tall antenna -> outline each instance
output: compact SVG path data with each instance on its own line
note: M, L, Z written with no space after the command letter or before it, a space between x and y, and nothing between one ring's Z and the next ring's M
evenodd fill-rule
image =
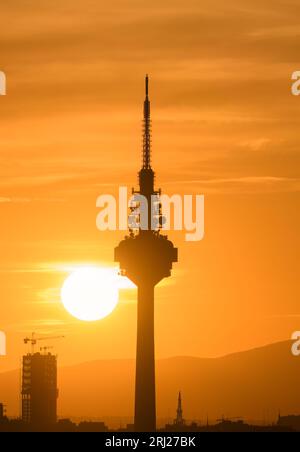
M151 169L151 125L150 112L149 89L149 77L150 76L146 75L145 82L145 89L146 97L144 103L144 110L143 131L143 169Z
M147 74L145 81L145 90L146 98L144 104L143 139L143 163L139 175L139 191L133 190L133 195L142 195L148 202L143 204L142 198L135 197L133 210L129 218L129 224L133 223L138 232L134 234L130 229L130 235L125 237L115 250L115 261L120 263L120 271L138 286L137 338L136 361L135 398L135 409L134 432L154 432L156 428L155 361L154 332L154 288L163 278L171 276L172 264L178 260L178 253L172 242L168 240L166 236L160 235L157 227L161 226L163 220L159 201L160 191L156 191L154 185L155 174L151 166L150 156L151 146L149 86L149 79ZM135 206L147 207L148 213L147 218L136 212Z

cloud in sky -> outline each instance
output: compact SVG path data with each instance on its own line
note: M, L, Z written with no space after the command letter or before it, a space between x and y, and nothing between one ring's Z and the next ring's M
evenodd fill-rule
M1 136L1 151L3 166L0 170L1 185L8 188L2 197L11 197L12 186L20 187L47 186L52 188L80 184L82 167L90 181L101 173L112 173L113 168L129 177L132 164L123 159L130 149L133 157L137 156L140 142L139 130L144 72L150 72L153 104L155 159L162 167L166 161L176 171L176 158L170 159L170 149L175 154L185 147L190 151L184 155L192 167L199 155L223 168L221 176L211 169L209 177L232 178L229 164L236 158L236 142L246 143L243 154L253 169L250 175L242 166L234 177L262 177L257 166L264 157L249 153L247 147L281 143L281 154L293 146L299 149L300 141L297 133L299 104L290 94L290 75L297 67L299 59L297 30L299 26L296 1L245 0L241 2L217 0L200 2L195 0L160 2L156 0L149 5L136 0L116 1L113 5L91 0L74 2L45 0L42 4L13 0L3 7L1 23L3 42L0 62L8 77L8 95L3 103L5 129ZM276 148L263 176L288 177L295 166L290 152L279 175L278 166L284 161ZM194 173L194 178L206 176ZM226 169L224 150L228 164Z
M137 0L118 0L111 2L96 0L11 0L1 5L1 44L0 67L7 74L7 96L0 97L0 182L2 299L6 301L3 321L7 324L27 322L29 329L37 327L31 320L64 318L57 305L33 303L38 293L51 299L52 294L47 288L60 287L65 274L56 267L56 262L113 262L113 249L121 235L99 234L95 226L96 215L95 200L102 193L111 193L120 185L136 185L141 152L141 123L145 72L150 74L153 127L153 164L157 173L157 184L164 192L203 193L209 197L206 203L206 239L192 247L175 238L180 250L180 267L186 274L168 287L168 296L158 287L158 349L167 355L187 350L208 356L236 349L237 332L244 331L239 346L246 348L284 338L286 326L266 322L250 330L248 314L261 319L270 312L296 313L298 283L296 249L299 244L299 216L295 201L299 197L300 139L299 98L291 96L291 73L299 69L299 36L300 24L298 0L154 0L150 3ZM132 356L135 337L128 338L128 331L133 334L135 323L131 303L124 303L115 318L109 319L100 343L109 344L112 333L116 339L125 330L112 355ZM169 331L183 331L171 343L165 333L167 317ZM189 326L188 335L182 326L183 316ZM78 340L73 349L83 349Z

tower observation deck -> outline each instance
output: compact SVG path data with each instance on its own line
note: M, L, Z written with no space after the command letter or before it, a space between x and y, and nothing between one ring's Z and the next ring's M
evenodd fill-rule
M136 227L134 231L130 229L130 235L120 242L119 246L115 250L115 261L119 263L122 274L126 276L137 285L138 293L136 369L135 392L135 411L134 426L136 432L154 432L156 428L155 364L154 327L154 288L163 278L171 276L172 264L178 260L178 251L167 237L161 234L162 217L160 204L158 208L158 214L154 214L151 202L154 196L159 201L160 191L156 191L154 187L155 174L151 165L151 127L149 89L149 79L146 75L146 97L144 103L143 134L142 167L139 173L139 190L132 192L138 196L142 195L148 202L147 227ZM154 228L154 223L159 226Z

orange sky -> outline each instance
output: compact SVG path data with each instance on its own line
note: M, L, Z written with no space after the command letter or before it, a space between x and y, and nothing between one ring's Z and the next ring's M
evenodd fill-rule
M291 95L291 73L299 69L300 20L297 1L232 0L142 1L47 0L39 1L10 0L1 6L1 39L0 70L5 71L8 83L6 97L0 97L0 189L1 235L0 276L1 280L0 329L8 334L8 356L0 361L1 371L16 367L23 352L22 337L31 332L66 335L66 339L55 344L62 364L112 357L133 357L135 353L136 325L136 307L133 294L123 294L119 305L111 316L91 325L74 320L60 304L59 291L69 269L80 264L100 263L113 266L113 250L124 233L100 233L96 228L96 198L103 193L114 193L121 184L136 185L140 159L142 106L145 72L150 73L153 128L153 159L158 184L165 193L206 194L206 234L204 242L185 243L183 233L169 234L181 253L172 278L156 291L156 347L158 357L178 355L215 356L289 338L293 331L300 329L299 292L299 145L300 99Z

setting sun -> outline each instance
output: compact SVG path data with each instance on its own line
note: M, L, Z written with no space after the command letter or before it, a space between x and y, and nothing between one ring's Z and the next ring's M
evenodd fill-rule
M108 269L93 267L84 267L76 270L67 278L62 288L61 293L62 302L65 308L71 315L80 320L87 321L94 321L99 320L109 315L115 308L118 302L118 281L116 273L113 269Z

